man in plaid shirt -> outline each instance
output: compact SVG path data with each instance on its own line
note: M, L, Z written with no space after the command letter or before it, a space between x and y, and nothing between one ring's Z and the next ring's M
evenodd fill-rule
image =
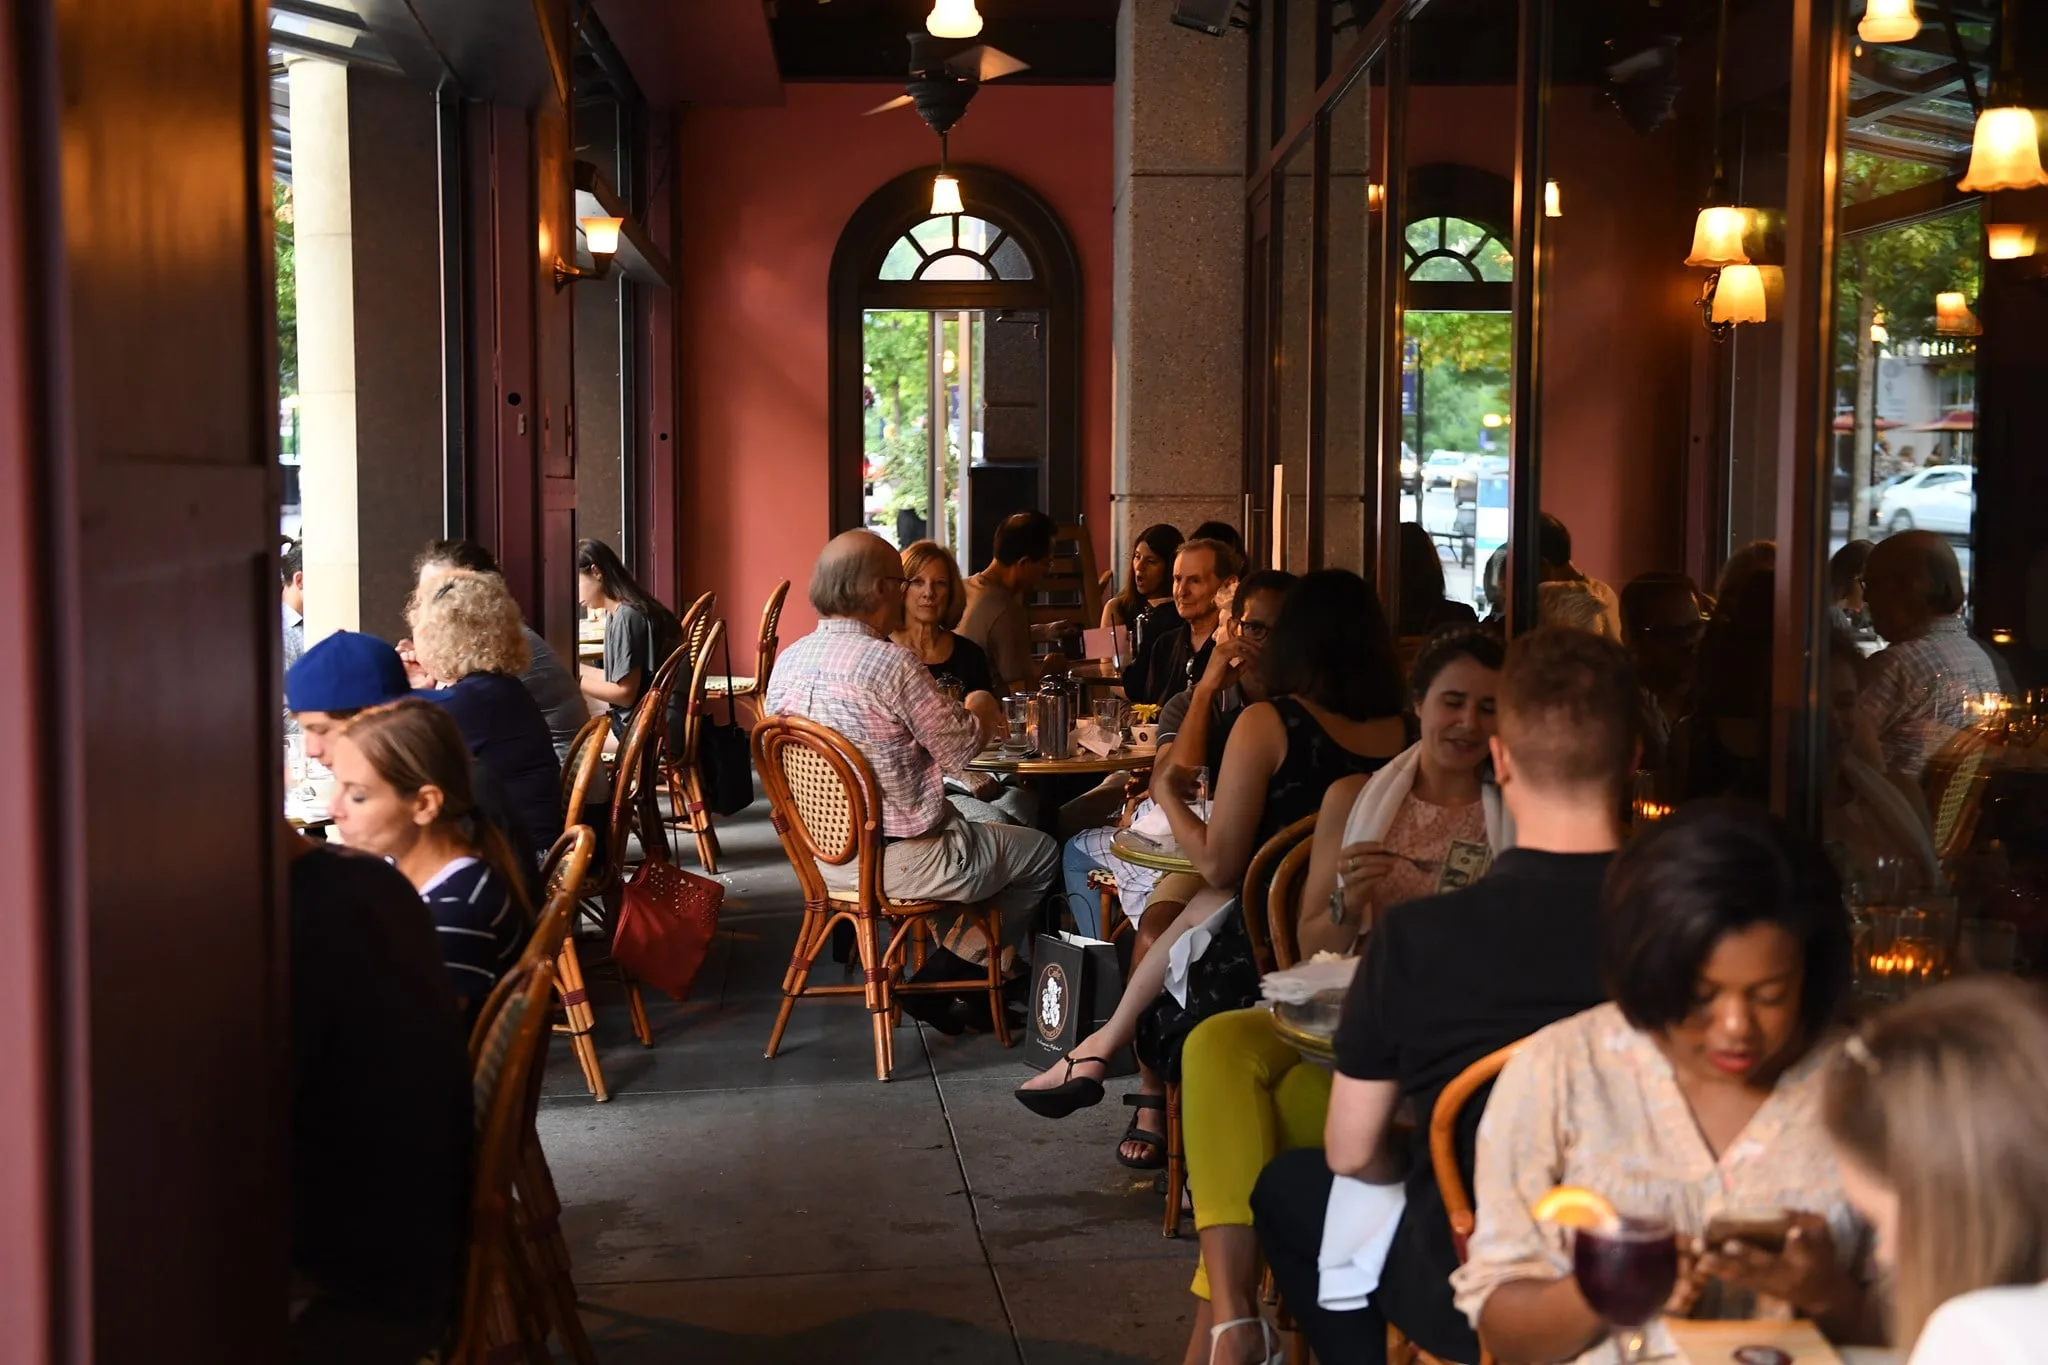
M1887 768L1918 782L1932 759L1957 732L1973 723L1968 704L2005 690L1996 662L1968 633L1959 615L1966 601L1958 561L1946 538L1931 532L1915 531L1892 535L1872 549L1863 572L1864 596L1873 626L1889 645L1870 659L1860 701L1877 736Z
M1058 870L1058 846L1043 832L1012 825L972 823L960 816L946 799L942 774L960 769L1007 730L1001 703L982 691L957 704L947 699L916 654L888 638L902 625L906 583L898 552L873 533L852 530L831 540L817 562L808 594L821 619L815 631L784 650L775 664L765 699L768 712L803 716L840 732L869 760L880 788L885 893L896 900L931 899L968 904L993 901L1001 913L1005 946L1020 947ZM836 888L855 886L856 868L824 867L826 881Z

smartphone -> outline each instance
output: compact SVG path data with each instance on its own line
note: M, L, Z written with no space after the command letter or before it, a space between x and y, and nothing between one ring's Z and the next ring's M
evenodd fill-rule
M1774 1254L1782 1253L1792 1225L1791 1212L1784 1210L1769 1211L1742 1211L1720 1214L1710 1220L1704 1235L1706 1248L1715 1249L1732 1240Z

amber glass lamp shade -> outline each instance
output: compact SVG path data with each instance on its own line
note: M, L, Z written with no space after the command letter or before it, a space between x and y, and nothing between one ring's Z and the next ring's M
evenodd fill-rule
M2036 249L2037 231L2032 225L2015 223L1987 225L1988 256L1992 259L2006 260L2019 259L2032 255Z
M594 256L610 256L616 254L624 219L615 217L587 217L579 220L584 236L587 249Z
M1716 287L1710 321L1717 324L1750 324L1766 321L1766 302L1765 289L1759 268L1749 264L1734 264L1722 268Z
M1965 295L1958 291L1946 291L1935 294L1936 332L1942 335L1976 335L1981 333L1981 325L1968 306Z
M1684 264L1690 267L1720 268L1734 265L1748 265L1749 260L1743 241L1748 217L1741 208L1726 206L1711 206L1702 209L1697 218L1692 249Z
M926 26L928 34L942 38L970 38L979 34L984 24L973 0L934 0L933 6L927 17Z
M2027 189L2048 184L2048 172L2044 172L2039 145L2039 132L2033 111L2023 106L1987 108L1978 116L1967 174L1957 187L1962 191L1977 193Z
M1868 0L1864 16L1858 25L1857 34L1864 42L1883 44L1909 41L1919 33L1922 25L1913 0Z

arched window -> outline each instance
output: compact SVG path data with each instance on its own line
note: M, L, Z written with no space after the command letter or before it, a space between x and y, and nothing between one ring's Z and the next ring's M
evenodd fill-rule
M1505 178L1473 167L1443 163L1420 166L1411 171L1404 242L1407 309L1426 312L1503 313L1511 311L1514 264L1511 250L1512 186Z
M1012 511L1039 507L1061 522L1074 521L1079 509L1079 276L1070 239L1054 214L1030 189L999 171L956 165L966 212L933 216L929 211L932 169L909 172L879 189L853 214L840 238L831 269L831 490L833 531L869 526L898 544L927 535L954 550L967 572L986 559L996 524Z

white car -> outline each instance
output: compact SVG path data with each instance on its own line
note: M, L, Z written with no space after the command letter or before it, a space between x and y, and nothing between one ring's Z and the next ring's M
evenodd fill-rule
M1913 472L1897 480L1882 492L1875 521L1885 535L1918 529L1956 536L1969 536L1974 512L1974 466L1940 465Z

